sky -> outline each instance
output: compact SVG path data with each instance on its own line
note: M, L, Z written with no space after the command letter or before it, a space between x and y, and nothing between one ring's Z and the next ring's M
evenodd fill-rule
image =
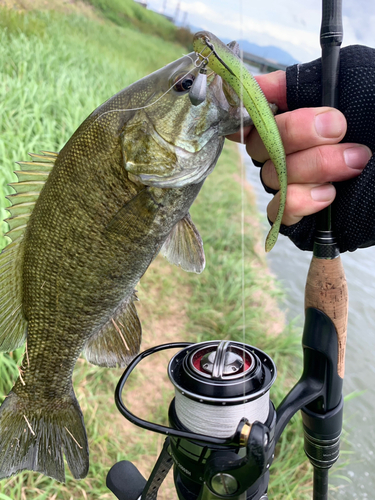
M184 18L184 13L188 12L185 18L188 25L210 31L219 37L235 39L244 39L262 46L273 45L285 50L300 62L307 62L320 57L320 47L319 38L321 18L321 1L316 0L148 0L148 7L154 10L174 17L179 6L177 20L181 22ZM344 37L343 46L356 44L360 44L375 47L375 0L343 0L343 15Z

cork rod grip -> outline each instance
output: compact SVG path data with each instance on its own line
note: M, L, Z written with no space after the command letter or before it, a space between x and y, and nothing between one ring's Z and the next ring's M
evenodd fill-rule
M336 329L338 342L338 363L337 370L340 377L344 379L345 363L345 354L347 331L348 303L348 292L346 279L344 269L340 257L331 260L321 259L313 256L308 273L305 292L305 309L312 307L324 312L332 321Z

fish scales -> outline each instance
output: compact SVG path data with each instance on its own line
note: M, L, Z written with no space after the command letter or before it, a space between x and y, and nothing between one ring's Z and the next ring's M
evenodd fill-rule
M250 123L247 111L226 101L221 78L214 74L209 77L205 102L198 106L191 106L188 89L200 70L193 64L194 54L190 54L135 83L117 94L92 113L81 125L58 154L46 151L39 155L32 155L33 162L19 162L22 172L19 182L11 184L17 193L8 197L12 201L9 237L13 240L0 256L0 278L5 292L0 299L0 350L12 350L24 343L27 334L27 355L23 359L20 377L0 408L0 479L26 469L40 472L64 482L64 454L74 478L83 478L88 472L88 445L82 414L72 386L72 372L78 356L83 352L89 362L102 366L126 366L140 349L141 329L135 306L135 286L159 251L170 261L188 271L201 272L205 264L202 241L189 215L189 208L198 194L205 179L213 169L222 149L225 135L236 132L240 128L242 116L245 125Z
M158 204L152 197L152 190L130 183L124 169L119 139L122 123L111 114L112 120L107 116L103 125L98 121L88 125L88 133L81 131L76 142L62 151L49 178L32 215L25 236L24 281L24 311L29 323L28 332L28 351L30 356L44 361L37 373L26 369L24 380L27 386L29 377L40 387L42 382L57 375L56 383L63 384L64 377L70 377L76 360L93 329L104 325L108 320L108 312L126 296L130 294L171 229L169 224L185 214L200 188L198 184L162 194ZM142 213L130 214L125 224L131 230L126 232L112 230L107 226L125 204L144 191L144 202L141 206ZM55 358L50 358L47 364L43 352L50 346L56 348L72 361L63 367L64 371L54 372ZM171 202L182 198L182 205L178 204L175 213L170 213ZM41 338L47 330L48 335L43 344L43 351L37 351ZM28 251L28 247L40 249L39 253ZM161 202L168 203L168 210L163 210ZM46 277L45 261L50 267ZM95 147L96 143L100 144L100 155ZM86 195L86 187L90 185L90 194Z

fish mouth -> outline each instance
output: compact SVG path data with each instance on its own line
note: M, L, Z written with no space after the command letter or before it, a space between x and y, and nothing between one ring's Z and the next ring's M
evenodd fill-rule
M222 110L222 116L219 123L219 135L222 136L230 135L238 131L243 127L247 127L253 125L252 120L242 101L231 86L224 80L220 76L216 75L217 82L215 92L215 98L217 99L219 108Z

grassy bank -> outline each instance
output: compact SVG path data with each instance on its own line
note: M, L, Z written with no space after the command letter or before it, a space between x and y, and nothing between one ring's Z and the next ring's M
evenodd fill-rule
M154 20L139 19L139 24L126 21L114 23L105 7L131 5L127 2L91 1L100 11L84 8L81 15L76 1L74 12L58 10L27 12L0 10L0 111L0 155L1 161L0 194L2 216L6 216L4 198L10 191L7 183L14 181L14 161L26 159L28 151L59 150L86 116L102 102L122 88L180 56L185 48L169 41L169 29L158 26L164 33L163 37L145 33ZM271 396L277 404L294 377L293 361L299 349L299 340L291 329L285 329L276 305L280 292L268 272L260 246L260 228L252 197L245 186L244 261L242 256L241 187L238 152L235 145L227 145L214 172L209 178L192 210L192 217L204 240L207 268L201 276L187 274L158 258L139 285L140 305L139 312L144 328L144 347L172 340L199 340L229 338L254 344L268 352L282 369ZM63 485L33 473L26 472L0 483L0 496L3 500L88 498L92 500L115 498L105 487L105 475L112 463L124 458L135 461L145 475L149 473L162 442L160 437L135 429L119 415L113 402L113 390L121 371L93 367L80 359L74 374L74 386L84 414L90 446L90 470L87 479L75 481L67 470L67 483ZM307 481L298 422L293 422L280 443L278 457L272 469L271 497L276 500L308 499ZM165 375L167 358L161 356L157 367L145 365L133 379L128 397L131 407L144 417L165 422L167 403L173 395ZM17 376L17 353L0 357L0 394L5 396ZM175 499L170 477L160 499ZM242 273L245 279L244 314L242 303Z

